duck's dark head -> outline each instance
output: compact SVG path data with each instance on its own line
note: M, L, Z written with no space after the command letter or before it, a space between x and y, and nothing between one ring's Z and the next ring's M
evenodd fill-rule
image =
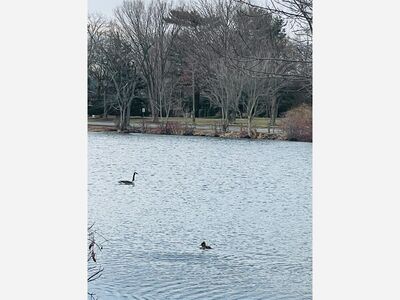
M200 246L202 247L206 247L206 243L207 242L203 241Z

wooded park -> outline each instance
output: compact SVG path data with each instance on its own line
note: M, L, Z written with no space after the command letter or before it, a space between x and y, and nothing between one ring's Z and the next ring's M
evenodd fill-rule
M117 116L116 128L122 132L129 130L131 116L145 116L160 124L167 124L171 117L190 118L194 125L197 118L218 118L222 133L226 132L236 119L246 120L246 131L251 138L255 117L265 118L269 128L275 127L277 118L286 118L286 127L306 126L309 132L307 137L294 138L298 140L311 140L312 104L312 0L273 0L264 5L257 5L247 1L223 0L213 1L199 0L178 4L164 0L153 1L149 3L139 0L125 1L121 6L115 8L113 16L109 18L99 15L90 15L88 23L88 115ZM288 125L288 121L297 123Z

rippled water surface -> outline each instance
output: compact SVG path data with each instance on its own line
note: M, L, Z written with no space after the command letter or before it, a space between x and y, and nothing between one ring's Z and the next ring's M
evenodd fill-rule
M104 268L103 276L89 285L89 290L102 299L311 299L312 240L311 177L312 145L308 143L219 139L215 138L104 133L89 133L89 222L95 222L96 229L108 240L98 258ZM134 186L118 186L118 180L131 180L133 171L138 171ZM199 245L205 239L214 249L206 251L199 249Z

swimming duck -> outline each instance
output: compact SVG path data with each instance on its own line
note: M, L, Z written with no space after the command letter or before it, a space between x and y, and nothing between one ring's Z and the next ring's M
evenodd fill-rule
M203 241L200 246L200 248L204 250L207 249L212 249L212 247L208 245L207 246L205 241Z
M135 175L139 173L135 172L134 171L132 181L127 181L125 180L119 181L119 184L132 185L134 185Z

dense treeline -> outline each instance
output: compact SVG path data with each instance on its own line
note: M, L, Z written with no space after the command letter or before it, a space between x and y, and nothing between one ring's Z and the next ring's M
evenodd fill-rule
M220 117L222 130L226 131L230 123L238 117L247 119L249 134L252 129L252 122L255 116L269 117L270 126L274 126L278 115L303 103L311 105L312 73L311 59L312 55L312 7L310 1L282 0L282 9L255 6L244 1L224 0L212 1L202 0L179 6L163 0L159 0L146 4L140 0L125 2L115 9L113 17L109 19L99 16L90 16L88 26L88 92L89 114L117 114L119 130L128 129L130 115L141 115L142 107L146 108L146 115L150 115L154 120L166 121L171 116L210 117Z

